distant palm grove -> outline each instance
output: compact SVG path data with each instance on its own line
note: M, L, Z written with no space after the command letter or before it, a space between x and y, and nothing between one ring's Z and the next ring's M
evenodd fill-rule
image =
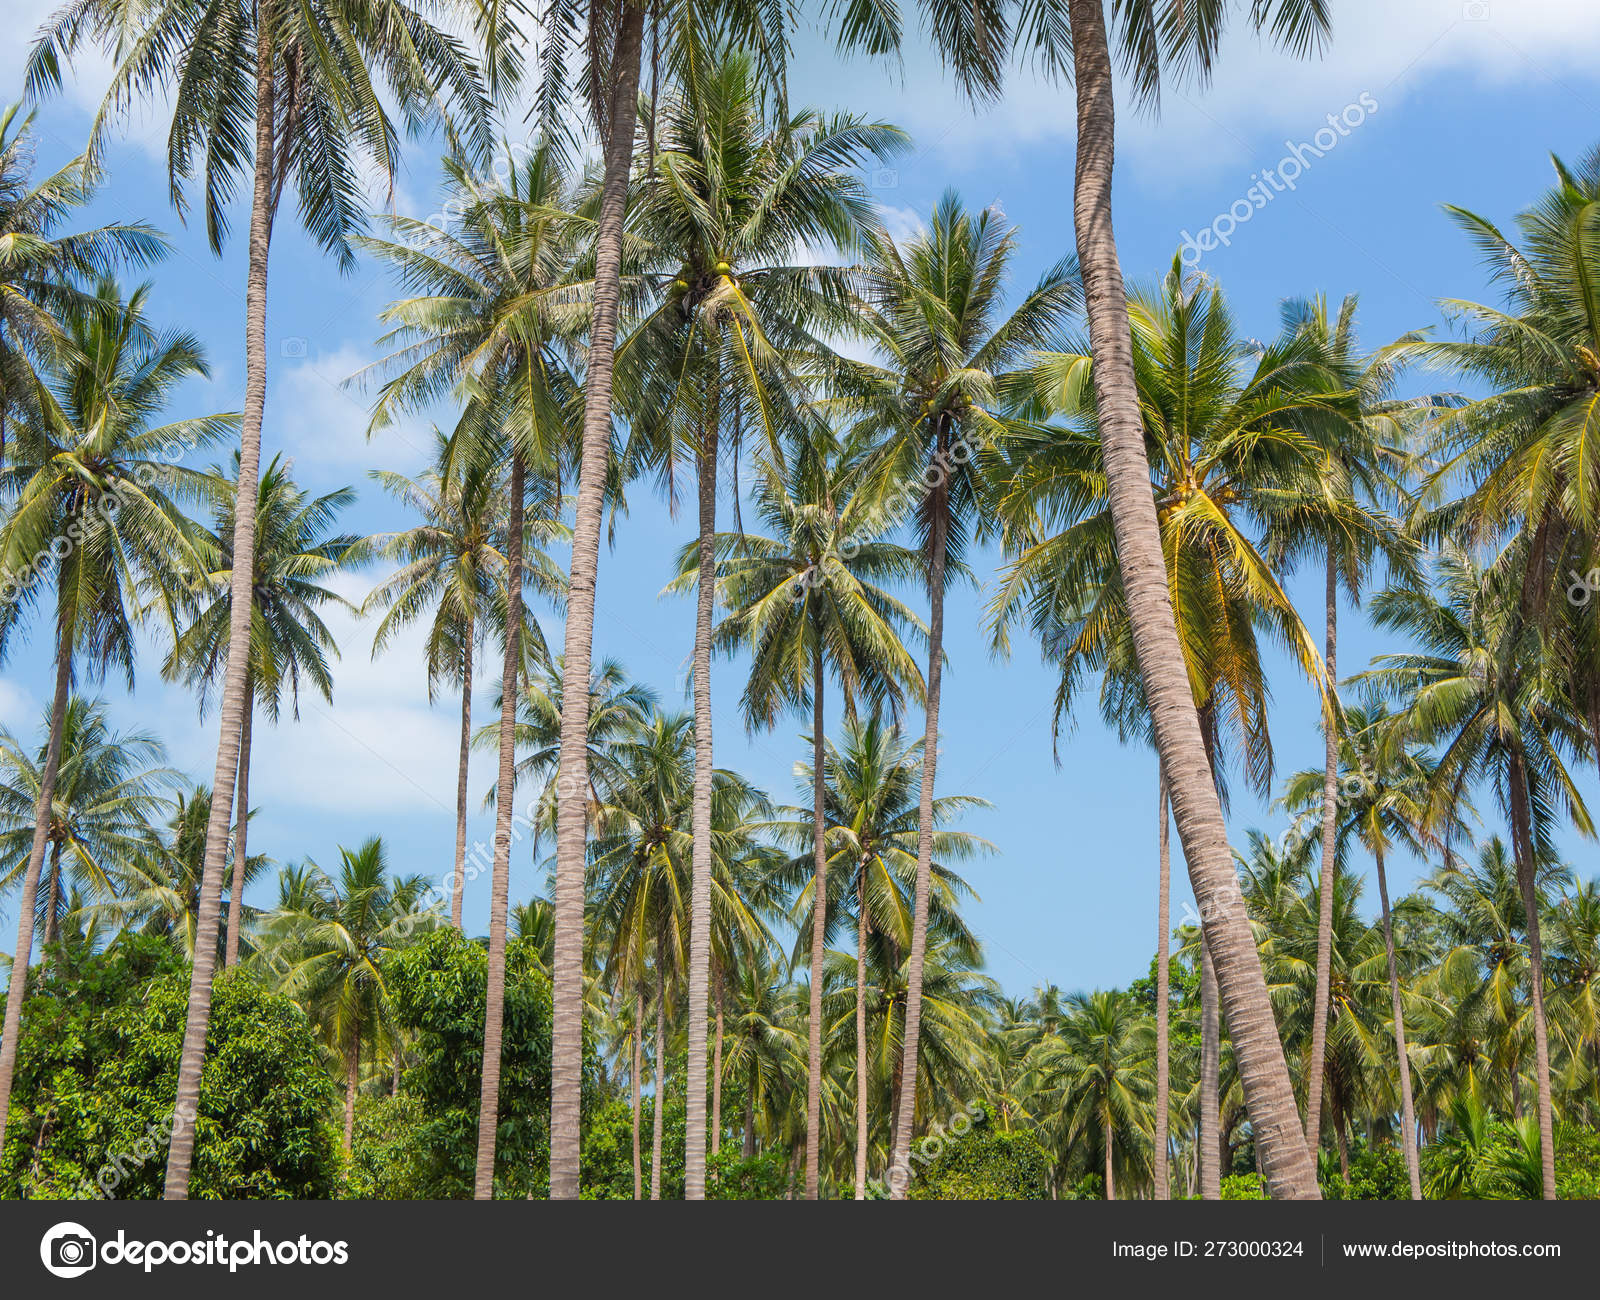
M1600 1199L1600 888L1557 849L1595 832L1581 788L1600 758L1600 152L1564 161L1511 227L1447 207L1489 274L1444 306L1459 329L1359 338L1356 300L1286 295L1276 337L1246 337L1219 282L1177 257L1125 288L1111 214L1114 90L1152 110L1162 89L1208 81L1230 16L1293 58L1316 57L1332 34L1321 0L1202 5L1173 0L798 5L619 0L72 0L41 29L0 130L0 654L47 675L52 695L35 724L0 731L0 893L18 925L0 1045L0 1196L38 1198ZM1125 988L1011 995L986 974L963 871L995 848L963 824L987 794L938 780L948 591L975 585L993 652L949 691L1005 691L1004 655L1039 653L1058 676L1053 727L1149 751L1148 823L1126 827L1120 861L1065 866L1140 875L1149 974ZM1060 260L1031 285L1014 274L1023 232L948 191L908 237L891 236L867 180L912 145L895 124L788 101L785 64L801 21L846 49L891 58L920 30L972 102L997 98L1019 59L1056 78L1077 120L1072 229L1028 231ZM453 826L441 823L423 875L395 870L381 826L278 862L250 849L253 729L333 698L335 660L391 654L421 642L415 681L459 723ZM355 487L315 495L273 441L266 327L273 239L296 223L339 268L385 276L391 302L366 328L382 359L349 379L377 431L404 418L436 423L430 463L411 475L373 465L365 487L407 522L375 537L350 530ZM173 207L221 250L244 243L243 402L211 412L210 358L158 274L170 242L153 221L89 222L113 130L133 113L161 119ZM695 609L683 700L667 699L629 673L628 646L595 644L596 589L613 565L643 567ZM155 725L123 729L102 688L153 673L188 690L216 740L213 771L176 771ZM711 683L735 681L742 726L793 749L794 787L768 791L715 761ZM101 67L111 76L82 155L46 175L30 106ZM674 503L682 550L641 556L601 545L619 511L656 491ZM442 184L443 210L428 220L369 210L405 154ZM1305 709L1325 745L1289 761L1268 732L1273 687ZM1361 602L1388 648L1363 665L1338 657L1338 601ZM1277 824L1228 834L1230 786L1269 801ZM463 914L467 884L487 880L487 933ZM539 897L510 896L513 860L549 881ZM336 645L334 616L362 615L369 640ZM1297 608L1289 577L1312 576L1324 608ZM469 815L493 808L493 845L469 844ZM1174 854L1196 902L1174 922Z

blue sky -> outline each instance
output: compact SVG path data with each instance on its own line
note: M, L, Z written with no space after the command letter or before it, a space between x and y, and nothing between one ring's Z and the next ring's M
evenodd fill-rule
M1243 35L1230 38L1215 87L1168 94L1159 120L1123 112L1116 189L1119 244L1128 279L1147 282L1168 265L1182 238L1210 227L1230 237L1200 261L1223 284L1244 331L1263 338L1276 330L1279 301L1292 295L1360 293L1362 334L1373 346L1419 326L1447 331L1438 300L1491 295L1472 251L1439 208L1448 201L1506 223L1548 183L1550 151L1574 158L1600 142L1600 31L1587 0L1340 0L1332 49L1319 62L1295 63ZM950 604L940 792L983 795L995 806L963 823L1001 850L967 872L982 899L970 909L994 975L1015 995L1047 980L1072 989L1123 983L1145 971L1153 950L1156 849L1154 759L1120 747L1088 711L1052 761L1051 676L1025 641L1004 664L992 660L980 622L981 590L958 591ZM333 705L303 698L300 720L256 727L251 848L280 860L336 860L336 846L383 833L396 868L443 876L451 863L457 703L446 696L430 708L415 637L372 662L370 624L335 618L342 650ZM1019 72L1004 102L977 115L962 105L932 59L913 52L902 69L838 60L803 36L790 89L793 102L866 112L912 131L914 152L869 177L892 230L909 232L947 186L975 205L997 203L1021 230L1016 283L1026 283L1071 249L1072 104L1070 92ZM369 261L345 278L309 246L286 211L274 247L268 327L272 374L264 445L294 458L296 477L318 492L350 483L361 494L348 526L378 532L404 521L366 474L375 465L410 472L423 464L428 422L421 419L366 441L363 398L341 383L376 356L376 315L391 287ZM189 386L176 414L237 409L242 399L243 239L214 258L199 227L183 227L167 201L159 116L137 118L115 144L94 219L145 217L173 234L175 253L154 272L153 316L197 332L210 349L213 381ZM692 636L692 601L660 598L672 556L693 528L637 484L601 570L596 646L678 705ZM104 687L119 725L158 731L179 768L209 782L216 738L214 717L199 721L192 697L159 681L159 649L146 648L135 693ZM781 800L792 800L802 720L747 738L736 713L742 665L719 664L714 687L717 763L741 770ZM1281 774L1321 761L1312 693L1288 662L1275 663L1274 738ZM106 71L87 60L76 81L38 114L40 166L58 165L81 147ZM0 723L18 732L37 728L46 691L44 647L36 637L16 648L0 680ZM436 208L432 150L412 149L392 202L423 217ZM1339 667L1348 674L1387 648L1355 610L1344 612ZM1252 204L1251 189L1293 149L1302 163L1292 187ZM1282 824L1236 783L1232 829ZM543 890L543 873L523 846L512 865L513 899ZM0 97L19 94L22 49L0 53ZM1320 578L1290 582L1319 638ZM13 0L13 31L34 26L56 0ZM468 887L468 928L486 927L487 878ZM1568 856L1582 876L1595 873L1594 846L1572 840ZM492 777L484 755L470 775L475 800ZM358 601L376 574L353 575L342 589ZM1175 865L1174 917L1186 899L1180 859ZM1412 376L1413 389L1450 387L1447 377ZM14 900L0 900L0 927L12 934ZM1401 893L1419 867L1395 864ZM489 839L489 818L477 812L471 833ZM980 556L979 578L992 581L994 556ZM476 702L486 721L492 682ZM1232 208L1248 220L1215 222Z

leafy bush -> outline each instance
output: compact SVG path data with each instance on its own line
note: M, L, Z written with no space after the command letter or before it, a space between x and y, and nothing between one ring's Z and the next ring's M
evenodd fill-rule
M1027 1200L1050 1198L1050 1163L1048 1155L1030 1133L997 1131L988 1122L979 1122L962 1136L946 1136L938 1153L919 1167L915 1162L906 1198L916 1200Z
M110 952L80 959L47 979L25 1005L6 1149L0 1160L0 1196L154 1198L162 1193L189 990L189 973L163 940L125 935ZM332 1195L339 1176L338 1140L330 1121L335 1092L307 1017L291 1000L264 990L237 973L219 977L214 987L196 1130L191 1196L210 1199L321 1198Z
M1335 1200L1409 1200L1410 1186L1403 1153L1396 1146L1384 1145L1360 1149L1351 1158L1348 1179L1336 1173L1321 1179L1324 1199Z
M1264 1178L1255 1172L1245 1174L1231 1174L1221 1180L1221 1199L1225 1201L1256 1201L1269 1199Z

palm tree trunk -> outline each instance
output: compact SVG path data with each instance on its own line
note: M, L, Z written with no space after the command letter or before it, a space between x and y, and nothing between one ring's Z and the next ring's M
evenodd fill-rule
M1422 1200L1417 1134L1411 1078L1404 1026L1403 1011L1383 851L1380 846L1374 854L1387 961L1402 1107L1402 1140L1412 1199Z
M1349 1177L1349 1146L1347 1129L1342 1114L1337 1114L1335 1118L1334 1128L1341 1178L1347 1182Z
M712 1104L710 1149L713 1156L720 1154L722 1131L722 1091L724 1028L724 981L719 972L716 982L716 1026L713 1055L712 1088Z
M512 448L507 531L507 598L496 794L496 827L492 867L486 1007L475 1184L475 1199L493 1199L504 1011L506 932L512 823L515 805L515 718L521 669L520 638L523 609L524 464L520 450Z
M248 680L255 560L258 481L267 374L265 330L269 256L277 175L274 159L276 53L272 46L275 0L257 0L256 97L253 191L247 258L246 303L246 380L234 513L228 647L219 721L219 735L196 921L196 940L163 1198L187 1200L194 1139L193 1118L197 1114L221 913L221 889L227 854Z
M949 504L946 488L942 481L933 488L928 580L930 595L929 654L925 711L925 735L919 803L918 849L911 944L907 967L907 994L902 1057L889 1180L891 1199L903 1199L910 1173L909 1158L914 1125L923 977L929 909L933 824L933 799L937 753L942 663L947 529ZM948 429L942 422L938 437L938 450L948 457Z
M46 898L45 923L41 949L41 976L48 974L50 967L50 955L49 948L57 939L57 913L60 905L61 863L62 841L57 839L51 843L49 881Z
M706 1051L710 958L712 849L711 805L714 768L710 671L713 608L715 601L715 523L719 410L715 377L708 393L709 412L701 430L697 461L698 521L698 574L695 634L692 664L695 761L691 815L692 852L687 1027L685 1197L692 1201L704 1198L706 1139Z
M855 1200L866 1199L866 1184L868 1149L867 1054L866 1009L865 1005L866 947L868 927L865 891L867 863L862 860L858 885L858 924L856 968L856 1107Z
M237 783L237 816L234 839L224 970L238 964L242 919L242 896L247 864L247 837L249 806L249 783L253 718L253 672L247 668L244 713L241 728Z
M642 1200L642 1171L640 1126L641 1109L642 1028L644 1009L644 996L642 987L636 991L634 1024L632 1034L631 1104L632 1110L632 1145L634 1201Z
M1540 1135L1543 1199L1557 1199L1547 1019L1545 1011L1541 924L1539 915L1531 821L1526 785L1525 765L1519 756L1514 756L1511 765L1511 816L1515 856L1526 917L1526 933L1529 950L1529 974L1531 1007L1534 1031L1538 1126Z
M347 1056L346 1093L344 1108L344 1150L347 1157L352 1153L355 1116L355 1105L359 1082L360 1038L358 1033Z
M742 1157L747 1161L756 1155L756 1147L754 1121L754 1099L756 1083L756 1066L752 1064L746 1092L743 1122L743 1136Z
M574 687L563 691L557 795L557 860L554 907L550 1198L575 1200L579 1197L583 1008L583 962L589 696L599 546L612 422L612 397L625 211L635 132L644 8L622 3L610 67L614 83L606 123L600 209L596 224L592 314L586 370L580 465L570 568L564 643L564 679Z
M1332 929L1337 868L1336 861L1339 743L1338 727L1330 709L1325 720L1325 763L1322 799L1321 854L1315 988L1312 1023L1311 1052L1307 1076L1306 1143L1313 1154L1320 1146L1321 1116L1330 997ZM1326 564L1325 603L1326 628L1325 661L1330 697L1336 683L1337 603L1337 571L1335 551L1330 547Z
M1113 229L1111 198L1115 125L1112 72L1102 0L1068 0L1074 55L1078 134L1074 205L1077 248L1090 328L1094 380L1109 501L1131 628L1176 822L1197 904L1209 932L1220 994L1238 1060L1241 1082L1274 1199L1317 1199L1320 1194L1229 848L1219 800L1211 783L1182 650L1177 638L1154 504L1134 372L1125 294Z
M1156 972L1156 1038L1157 1070L1153 1149L1153 1199L1165 1200L1170 1198L1169 1159L1170 1064L1170 972L1169 949L1170 915L1170 817L1165 780L1163 776L1159 782L1159 849L1158 938Z
M1203 1199L1220 1200L1221 1165L1219 1143L1220 1125L1218 1102L1220 1063L1220 1028L1218 1010L1218 984L1203 927L1200 942L1202 1023L1198 1101L1199 1112L1200 1194Z
M1116 1200L1113 1163L1113 1130L1111 1122L1108 1116L1103 1125L1104 1158L1105 1200L1110 1201Z
M825 811L824 661L820 635L813 656L813 828L814 848L813 916L811 951L806 1129L805 1199L817 1200L819 1188L820 1101L822 1070L822 1004L827 908Z
M18 936L8 984L3 1030L0 1034L0 1150L3 1150L20 1033L22 1007L32 947L38 885L45 854L62 745L62 727L71 685L72 633L69 625L58 629L56 679L44 765L41 772L39 798L35 807L35 824L18 904Z
M650 1199L658 1202L661 1198L661 1173L664 1113L666 1097L665 1071L666 1067L665 1029L666 1017L666 993L664 979L658 969L657 980L654 1082L652 1153L650 1188Z
M470 756L473 676L473 638L476 630L470 617L463 635L462 692L456 804L456 842L453 873L450 882L450 908L451 924L459 931L463 929L462 901L464 890L464 869L467 837L469 760Z

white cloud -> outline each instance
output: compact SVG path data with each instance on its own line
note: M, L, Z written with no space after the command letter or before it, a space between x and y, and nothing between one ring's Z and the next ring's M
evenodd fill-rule
M376 464L394 468L419 465L427 456L432 437L421 422L406 420L369 436L371 382L366 389L346 383L378 359L373 351L348 341L330 350L317 350L311 340L287 337L280 344L281 360L274 358L274 379L267 408L268 446L285 448L301 466L346 473Z

